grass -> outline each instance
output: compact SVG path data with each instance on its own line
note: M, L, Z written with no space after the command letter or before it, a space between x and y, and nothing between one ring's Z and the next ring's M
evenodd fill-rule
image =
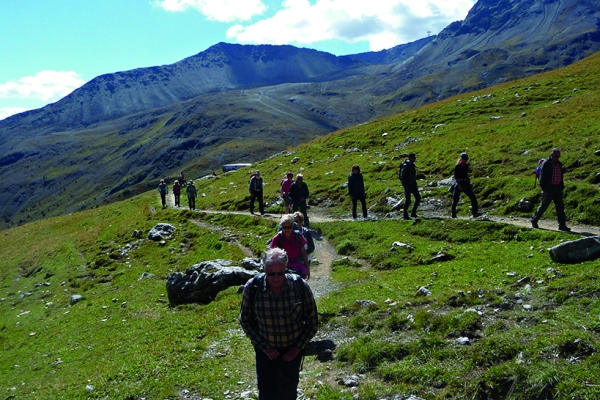
M583 399L600 397L598 346L600 331L599 260L565 266L552 262L546 249L577 236L490 222L431 218L412 222L384 218L369 222L311 222L336 249L340 257L333 262L331 278L338 288L317 300L321 325L319 338L336 341L335 360L322 364L313 356L306 357L300 385L308 399L352 399L355 393L338 385L338 378L360 373L359 397L373 400L411 394L428 399L455 398L488 399ZM243 336L237 321L240 297L235 288L226 289L211 304L168 307L164 282L170 272L181 271L198 262L222 258L237 261L245 256L232 238L260 255L276 227L276 222L247 215L199 213L169 208L161 211L155 190L121 202L23 225L0 234L0 345L3 349L0 365L0 394L25 399L81 398L176 399L184 389L203 398L234 397L254 388L254 359L249 341ZM287 170L304 173L311 192L310 212L319 209L334 217L349 217L350 203L343 185L353 163L362 165L371 213L392 213L387 198L402 198L396 172L405 152L416 151L424 201L436 201L449 208L448 190L430 183L449 177L459 152L468 151L471 156L475 191L487 214L529 216L515 208L521 197L539 201L539 188L533 188L533 171L539 159L555 146L561 147L567 169L566 211L571 222L599 225L597 183L592 183L598 167L598 77L598 55L565 69L458 97L378 121L340 131L256 164L265 180L269 211L277 213L282 207L274 201L278 185ZM199 207L236 211L248 210L247 170L241 170L197 182ZM169 222L178 229L165 245L132 237L134 229L146 233L158 222ZM76 305L68 305L73 294L84 296ZM459 345L457 339L467 337L471 344ZM409 247L392 246L394 242L407 243ZM549 209L544 218L555 218Z

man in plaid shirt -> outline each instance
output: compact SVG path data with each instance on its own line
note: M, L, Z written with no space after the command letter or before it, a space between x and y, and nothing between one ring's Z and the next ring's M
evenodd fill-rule
M318 322L316 302L310 288L306 282L297 276L286 274L287 254L283 249L274 248L265 252L264 269L265 273L248 281L244 288L240 316L240 324L255 348L257 377L259 393L259 400L285 400L297 398L297 388L304 349L318 331Z

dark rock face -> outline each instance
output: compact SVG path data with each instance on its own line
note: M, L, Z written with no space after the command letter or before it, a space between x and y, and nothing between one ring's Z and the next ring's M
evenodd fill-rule
M175 305L190 303L197 303L206 304L214 300L218 293L232 286L244 285L250 279L256 275L258 271L244 268L260 265L260 260L256 259L246 259L241 263L245 266L230 266L232 261L224 260L206 261L192 266L187 269L185 273L177 272L171 273L167 278L166 288L170 304Z

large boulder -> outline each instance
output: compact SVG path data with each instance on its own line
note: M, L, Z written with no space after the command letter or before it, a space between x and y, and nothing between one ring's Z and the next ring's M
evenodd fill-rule
M152 228L149 233L147 239L155 241L161 241L171 236L171 234L177 229L173 225L165 223L159 223Z
M549 249L549 253L552 260L558 263L576 263L594 260L600 257L600 236L592 236L573 241L570 241L562 243Z
M258 273L258 269L251 269L256 267L260 268L260 259L245 259L241 262L242 266L231 266L232 261L228 260L223 260L207 261L196 264L188 268L185 273L175 272L168 275L167 280L166 287L169 300L172 305L191 303L199 303L206 304L214 300L218 293L232 286L239 286L244 284Z

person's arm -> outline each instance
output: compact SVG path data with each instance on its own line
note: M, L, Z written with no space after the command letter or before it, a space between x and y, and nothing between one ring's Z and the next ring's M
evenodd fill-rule
M310 278L310 263L308 259L308 256L306 248L305 248L303 244L300 249L304 260L304 262L307 272L306 280L309 280Z
M243 293L239 319L241 327L250 340L253 345L260 350L265 351L269 348L268 342L261 336L256 325L254 311L254 305L250 294L251 290L255 290L254 296L258 296L258 288L251 288L254 283L254 278L252 278L245 285Z
M297 340L295 346L301 349L304 349L316 334L318 330L318 318L316 302L312 292L308 283L301 281L305 288L302 290L303 316L304 323L302 331Z

